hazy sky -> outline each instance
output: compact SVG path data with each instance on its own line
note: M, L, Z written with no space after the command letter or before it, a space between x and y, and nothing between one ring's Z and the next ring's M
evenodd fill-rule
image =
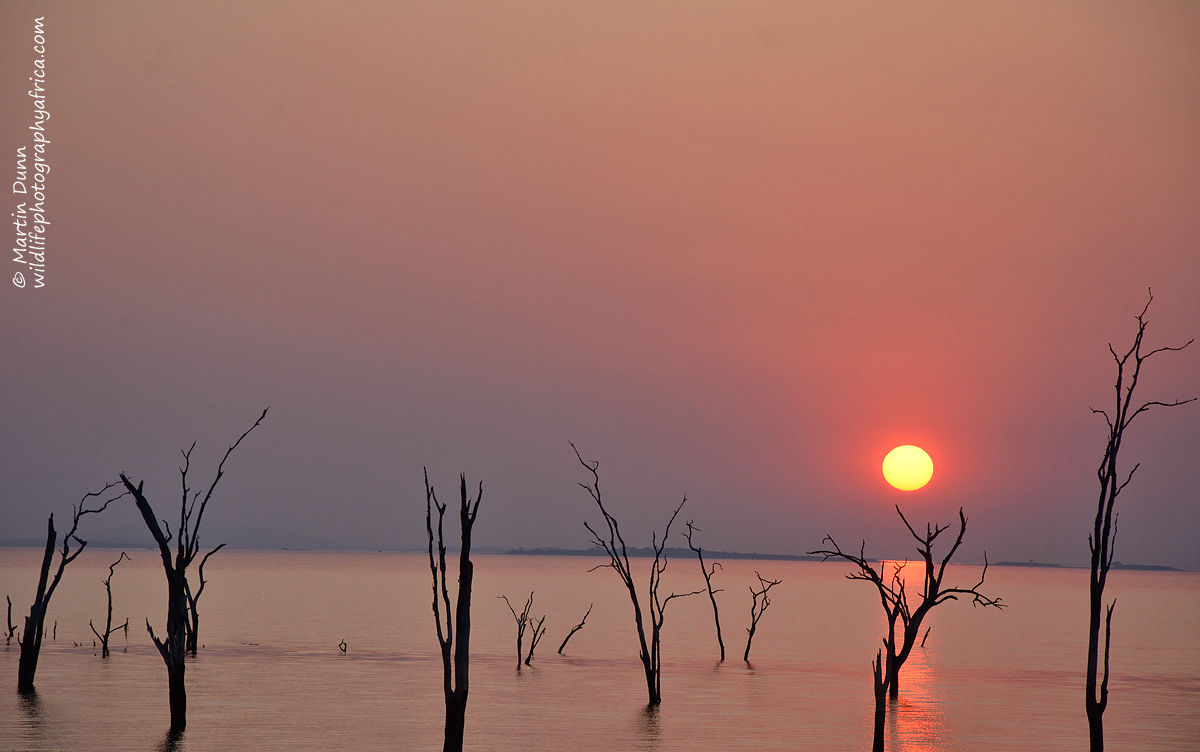
M45 288L15 288L10 254L0 299L0 539L44 535L45 519L123 472L142 480L161 517L177 515L179 450L196 440L196 482L209 480L222 451L269 405L269 417L233 456L206 518L207 543L423 548L423 465L445 499L453 500L459 471L485 483L476 545L586 547L585 519L598 520L568 440L599 464L604 492L631 545L645 546L683 495L706 548L803 554L829 533L878 557L913 554L891 505L900 503L914 522L950 522L961 504L971 520L962 557L1084 564L1105 426L1087 408L1110 405L1115 369L1106 345L1128 346L1151 286L1150 345L1181 344L1200 333L1200 5L1193 3L268 3L4 2L0 28L0 143L7 186L21 145L31 145L34 18L46 28L48 220ZM1200 404L1141 415L1122 450L1123 465L1143 464L1121 501L1117 560L1200 569ZM1200 395L1200 345L1148 362L1139 397L1168 400ZM931 485L908 494L887 487L878 468L887 449L907 442L926 447L937 467ZM95 539L150 540L128 500L84 530Z

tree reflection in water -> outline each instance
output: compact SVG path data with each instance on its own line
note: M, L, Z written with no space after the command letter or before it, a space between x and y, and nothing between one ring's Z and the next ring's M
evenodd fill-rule
M23 722L23 736L30 741L44 742L46 737L46 728L45 714L41 699L36 690L28 693L19 693L18 700Z
M661 738L660 719L659 715L660 705L647 705L641 711L638 717L638 738L640 750L657 750L660 745Z

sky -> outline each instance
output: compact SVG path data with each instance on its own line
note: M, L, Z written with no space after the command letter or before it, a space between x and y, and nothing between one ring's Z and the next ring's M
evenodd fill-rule
M598 464L604 498L631 546L646 546L681 499L705 549L800 554L820 547L825 535L883 558L916 554L893 506L916 524L970 519L960 558L1086 564L1106 427L1089 409L1111 406L1116 369L1107 347L1128 348L1152 288L1147 344L1180 345L1200 333L1200 7L1193 3L432 3L349 2L168 4L121 2L4 2L0 7L0 146L6 186L33 145L34 101L45 102L46 232L44 287L9 282L24 266L7 257L0 289L0 539L38 537L86 494L125 473L144 485L161 518L178 515L180 451L194 442L192 487L209 482L224 451L269 406L268 416L230 458L201 530L205 545L422 549L425 545L423 467L443 500L455 501L459 472L483 489L475 546L585 548L599 513L579 483L589 478L567 443ZM1200 403L1139 415L1120 453L1122 468L1141 467L1120 500L1116 560L1200 570ZM1200 344L1147 361L1136 397L1164 401L1200 396ZM911 493L890 488L879 471L885 452L901 443L924 446L936 466L931 484ZM85 539L150 542L131 500L85 522ZM43 21L45 100L30 98L36 18ZM6 194L9 214L30 195Z

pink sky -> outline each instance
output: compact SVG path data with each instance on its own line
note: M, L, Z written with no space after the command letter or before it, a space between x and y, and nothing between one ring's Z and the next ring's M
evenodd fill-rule
M461 470L486 484L479 545L585 547L590 508L567 439L595 460L632 545L644 545L684 492L708 548L804 553L828 532L889 557L911 553L890 505L902 502L911 519L949 522L960 504L971 519L966 557L1083 563L1104 432L1087 407L1108 405L1114 372L1106 344L1126 345L1152 286L1150 343L1179 344L1200 333L1200 8L1192 3L1033 3L888 5L839 3L393 5L389 3L151 5L57 2L4 5L0 132L8 172L28 129L32 18L46 18L52 174L47 288L1 292L0 538L38 536L46 518L122 471L145 479L164 510L175 500L176 450L198 439L204 471L267 404L272 414L231 463L211 522L281 529L324 545L423 547L422 464L448 493ZM1200 406L1139 417L1122 458L1143 464L1122 502L1118 560L1200 568ZM878 463L896 443L925 446L937 466L928 488L905 495L884 485ZM1200 348L1149 363L1145 399L1200 395ZM140 535L132 507L96 526L106 533Z

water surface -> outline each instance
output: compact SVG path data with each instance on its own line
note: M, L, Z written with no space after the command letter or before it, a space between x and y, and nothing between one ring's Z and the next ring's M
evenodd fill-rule
M857 750L869 748L872 707L870 663L884 629L882 611L870 585L845 580L847 564L732 560L716 575L728 660L719 663L709 600L702 596L670 602L663 637L663 705L649 713L629 601L613 571L586 572L596 558L479 556L476 560L467 748L473 750ZM179 750L440 750L444 714L428 561L423 554L222 551L205 566L209 581L201 603L201 652L188 666L189 726ZM1087 571L992 567L984 590L1010 604L1003 612L950 602L932 612L927 647L916 650L901 674L901 698L888 723L889 750L1078 750L1087 748L1083 677L1086 643ZM23 702L15 693L18 647L0 645L0 750L157 750L168 726L165 668L145 631L147 616L158 631L165 621L166 583L155 552L135 549L113 577L115 621L131 620L128 641L118 632L110 659L99 658L87 620L105 618L104 575L119 551L90 548L69 568L52 603L48 626L58 620L57 640L46 640L37 677L37 699ZM1110 750L1200 750L1200 573L1113 571L1108 591L1117 598L1106 738ZM0 593L14 596L14 621L21 621L34 593L40 550L0 548ZM522 604L531 589L549 630L530 668L516 671L514 622L499 594ZM742 662L754 571L781 580L756 634L750 664ZM704 586L695 560L672 559L663 587L684 591ZM970 587L978 579L978 566L951 566L947 579ZM558 656L558 644L594 602L587 624ZM648 574L649 560L633 560L639 580Z

